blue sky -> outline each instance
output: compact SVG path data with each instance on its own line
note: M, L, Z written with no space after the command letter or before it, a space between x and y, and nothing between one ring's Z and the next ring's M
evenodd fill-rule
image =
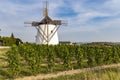
M120 6L120 0L49 0L49 16L53 19L57 19L66 20L68 21L68 25L66 26L61 26L59 30L58 31L59 40L65 41L80 42L88 42L101 41L116 42L120 42L120 9L119 4ZM0 29L2 30L0 33L0 35L5 36L11 36L9 35L13 32L15 36L16 37L21 38L24 42L28 41L29 42L35 42L35 38L37 31L34 27L24 27L24 22L27 21L40 21L43 17L42 10L43 12L43 1L46 1L44 0L1 0L0 3Z

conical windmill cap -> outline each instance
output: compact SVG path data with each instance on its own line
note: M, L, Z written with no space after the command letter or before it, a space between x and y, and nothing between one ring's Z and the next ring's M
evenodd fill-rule
M52 20L49 16L45 16L40 22L40 24L48 24L52 23Z

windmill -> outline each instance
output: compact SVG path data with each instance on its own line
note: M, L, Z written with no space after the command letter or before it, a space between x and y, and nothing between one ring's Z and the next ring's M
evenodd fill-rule
M23 24L30 24L37 29L36 42L36 44L50 44L54 45L59 44L58 35L57 30L58 30L60 26L64 24L64 25L67 24L65 21L59 20L52 20L48 15L48 1L46 0L46 5L43 11L44 18L39 22L34 21L32 22L26 22Z

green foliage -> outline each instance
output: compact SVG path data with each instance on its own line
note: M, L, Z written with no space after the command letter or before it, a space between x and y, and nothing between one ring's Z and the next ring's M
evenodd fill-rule
M77 62L78 67L81 68L83 67L84 53L84 49L80 46L81 47L76 47L76 51L75 54Z
M89 67L97 66L106 64L119 63L120 61L120 46L99 46L81 45L54 45L56 46L50 45L39 45L31 44L25 43L27 44L21 44L18 46L13 46L9 52L8 53L8 60L10 72L11 74L12 72L13 76L18 76L24 72L24 70L28 70L28 73L35 75L39 73L42 73L46 71L53 72L53 71L57 71L57 66L62 68L64 68L60 70L68 70L76 68L80 68Z
M18 49L14 44L9 52L8 50L8 54L7 52L8 56L7 54L8 58L8 62L9 64L8 67L9 65L9 70L11 74L11 77L14 77L18 76L21 70L20 56L19 52L18 54Z
M87 59L88 61L87 62L88 66L93 67L91 66L96 66L96 62L95 57L97 56L94 56L98 53L95 53L95 47L91 46L89 47L87 47Z
M117 46L113 46L112 51L112 55L111 53L112 57L112 62L115 63L119 63L120 61L119 53L120 55L119 48Z
M11 35L11 37L0 37L0 45L7 46L12 46L14 44L18 45L23 42L18 38L14 38L14 35Z
M72 68L71 67L71 57L70 53L68 49L68 47L64 46L64 49L62 55L63 53L63 63L65 70Z
M53 46L49 46L47 50L47 57L48 65L48 69L51 71L49 72L53 72L53 70L55 66L55 56L54 47Z
M104 61L106 53L104 51L104 47L95 47L95 54L96 52L95 56L95 60L97 65L103 65L104 63Z

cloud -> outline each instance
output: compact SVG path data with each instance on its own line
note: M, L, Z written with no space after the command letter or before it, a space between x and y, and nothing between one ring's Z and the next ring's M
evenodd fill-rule
M94 41L103 40L101 39L108 41L109 38L110 40L110 36L107 40L105 37L110 35L111 30L119 30L120 22L119 16L120 18L120 9L119 4L120 6L120 0L74 0L52 0L50 1L49 2L49 12L50 16L54 19L68 20L68 26L62 26L58 32L59 32L60 38L62 40L81 41L87 41L89 38ZM24 27L24 22L27 21L39 21L42 19L43 15L42 13L43 9L43 2L39 0L1 0L0 7L0 27L2 30L1 35L9 36L13 31L16 37L18 37L22 38L23 41L28 41L33 42L35 41L36 29L32 27ZM117 39L117 41L120 40L120 39L117 38L119 36L113 36L112 34L111 39L112 41L115 41ZM118 34L114 32L113 34L116 35ZM101 36L101 38L96 37L98 36ZM103 35L106 34L109 33L108 35ZM70 34L74 36L71 37ZM92 38L89 37L91 36Z

